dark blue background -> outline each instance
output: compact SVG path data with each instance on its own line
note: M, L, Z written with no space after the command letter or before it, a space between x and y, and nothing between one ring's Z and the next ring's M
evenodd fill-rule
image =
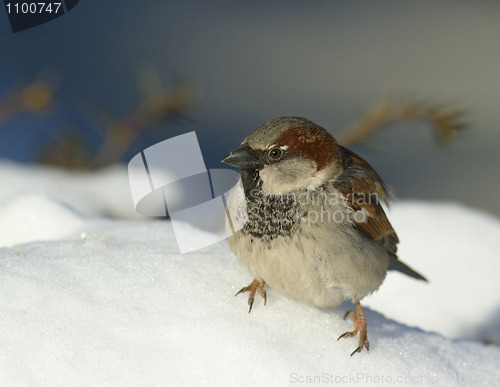
M137 83L145 68L159 72L167 89L174 78L189 79L195 103L186 113L188 119L167 124L160 139L196 129L209 168L220 167L219 159L239 144L246 134L268 119L283 115L302 115L328 128L333 134L353 121L387 92L426 98L439 103L451 101L468 110L471 128L451 149L441 150L429 129L417 124L400 126L377 136L371 144L356 149L372 163L400 196L461 201L499 213L500 180L498 176L500 137L498 103L500 99L500 49L500 3L493 1L460 2L454 1L357 1L293 1L253 2L223 1L206 2L164 1L102 1L82 0L70 13L38 27L13 34L5 12L0 11L0 97L32 81L43 71L52 74L58 81L57 108L44 116L17 116L0 126L0 157L23 162L34 162L37 148L48 138L57 138L69 125L77 126L89 136L101 122L96 118L95 105L104 106L119 117L128 115L143 99ZM136 145L140 148L157 140L147 138Z

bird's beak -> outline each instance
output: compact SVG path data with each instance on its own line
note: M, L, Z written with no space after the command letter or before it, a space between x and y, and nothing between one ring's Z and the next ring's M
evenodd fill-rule
M222 160L222 162L234 167L241 169L257 169L260 167L260 163L257 157L250 153L246 147L241 147L226 155Z

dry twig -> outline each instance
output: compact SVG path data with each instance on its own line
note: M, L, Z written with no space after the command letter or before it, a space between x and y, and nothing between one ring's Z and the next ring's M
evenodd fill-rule
M386 100L374 108L368 111L368 113L342 132L336 135L338 142L342 145L348 147L361 142L365 140L374 133L383 129L391 125L403 122L418 121L426 122L432 125L436 132L440 141L444 145L448 145L456 136L458 132L466 126L462 120L464 112L457 110L452 110L448 107L421 102L390 103Z

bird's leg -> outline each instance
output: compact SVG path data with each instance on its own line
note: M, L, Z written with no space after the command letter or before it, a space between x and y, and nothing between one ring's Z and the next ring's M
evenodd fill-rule
M361 352L364 347L368 352L369 348L369 343L367 339L367 322L362 309L359 301L356 302L357 314L353 310L349 311L345 314L344 319L349 316L353 323L354 327L354 331L348 331L341 335L338 339L356 336L359 332L359 344L357 348L351 353L351 356L358 352Z
M254 300L255 294L257 290L264 300L264 304L265 306L267 300L267 296L266 292L264 288L265 284L265 281L259 281L255 279L252 282L252 283L238 291L235 296L236 296L241 293L249 292L248 302L249 306L249 313L251 312Z

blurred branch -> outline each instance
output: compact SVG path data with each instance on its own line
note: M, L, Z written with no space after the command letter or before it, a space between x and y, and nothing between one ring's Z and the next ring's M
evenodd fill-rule
M76 129L69 134L61 138L50 140L44 144L39 154L39 159L45 163L48 164L56 165L71 169L83 169L88 168L90 157L89 151L91 148L87 141L81 136Z
M464 112L459 110L453 110L448 107L418 101L414 102L391 103L386 99L370 110L361 118L345 130L336 136L339 143L344 146L351 146L365 140L374 133L394 124L413 121L420 121L428 123L433 127L437 134L440 142L444 145L448 145L456 137L457 133L466 126L462 120Z
M190 103L190 94L187 85L180 85L169 91L163 90L159 84L154 93L147 96L131 113L120 119L112 119L112 114L108 114L108 122L99 133L102 138L97 147L82 137L83 130L73 129L65 135L43 145L39 158L42 162L74 169L86 169L99 168L120 161L142 135L151 130L153 125L167 118L183 113Z
M48 111L53 107L54 101L55 87L50 83L42 80L38 80L23 88L12 92L0 99L0 125L10 118L19 114L31 114L44 113Z
M121 157L144 132L153 124L159 122L169 116L179 114L185 110L189 104L189 93L186 86L180 86L169 92L160 92L148 98L129 115L116 122L110 124L107 128L104 141L97 154L94 160L95 166L100 166L118 161Z

